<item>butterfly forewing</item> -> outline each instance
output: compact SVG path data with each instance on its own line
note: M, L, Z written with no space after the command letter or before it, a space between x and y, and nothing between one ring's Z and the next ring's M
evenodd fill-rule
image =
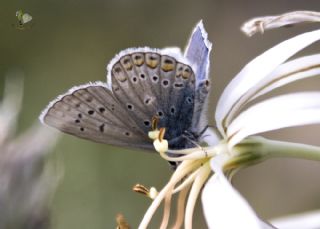
M64 132L83 138L102 143L123 146L132 146L146 148L152 148L152 143L131 118L124 115L126 112L114 97L111 91L100 83L100 85L84 85L72 90L64 95L59 97L56 101L52 102L42 116L44 122Z

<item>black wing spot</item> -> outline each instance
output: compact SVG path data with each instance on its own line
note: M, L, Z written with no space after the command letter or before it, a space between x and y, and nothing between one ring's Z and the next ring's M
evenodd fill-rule
M169 59L165 59L164 62L166 64L173 64L173 61Z
M82 131L83 133L84 129L83 127L82 127L80 127L80 131Z
M102 132L103 134L104 130L105 124L101 124L99 127L100 132Z
M132 104L127 104L127 108L130 110L134 110L132 109L134 108Z
M183 86L183 84L181 83L175 83L174 86L176 88L182 88Z
M128 132L123 133L127 136L130 136L130 133Z
M146 120L145 122L144 120L144 125L147 127L151 126L150 125L150 121Z
M133 79L133 82L137 82L137 78L135 77L131 78Z
M103 113L105 112L105 108L104 107L100 107L99 110L102 114Z
M152 78L153 81L156 82L158 81L159 77L156 75L155 74Z
M91 101L92 103L93 98L92 97L88 97L87 99L86 97L86 101L90 103Z
M171 107L170 112L172 113L170 114L175 114L175 110L176 112L175 107Z
M145 75L144 74L140 74L140 78L143 79L145 79Z
M89 115L93 115L94 114L94 110L89 110L88 113Z
M80 112L78 115L79 118L82 118L82 114Z
M162 117L163 116L163 112L162 111L158 111L157 113L159 117Z
M75 123L80 123L80 121L81 120L77 119L76 118Z
M167 86L169 85L169 81L167 80L163 80L162 83L162 85L166 87Z
M114 70L116 73L120 73L122 70L120 67L116 67Z
M191 104L192 102L192 98L191 97L187 97L186 99L187 103Z
M150 99L149 97L145 99L144 102L147 106L150 102L151 100L151 97Z
M137 55L133 58L136 60L141 60L143 58L141 56Z

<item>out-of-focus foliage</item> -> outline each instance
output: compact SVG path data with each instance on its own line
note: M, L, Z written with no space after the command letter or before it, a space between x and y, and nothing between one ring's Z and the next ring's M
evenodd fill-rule
M53 168L48 167L47 159L48 153L56 142L57 137L57 133L48 130L38 124L26 131L18 137L13 137L15 133L16 120L19 113L22 96L22 78L8 78L5 90L5 94L0 106L0 198L0 228L25 229L45 229L50 227L50 209L52 197L57 184L57 176L54 175Z

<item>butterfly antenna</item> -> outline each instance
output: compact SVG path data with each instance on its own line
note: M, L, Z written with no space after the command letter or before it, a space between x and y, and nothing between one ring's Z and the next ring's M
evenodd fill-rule
M192 133L190 133L187 131L185 131L185 134L187 134L182 136L188 140L198 148L204 152L207 158L208 153L207 152L199 143L194 140L194 135L193 137ZM208 127L209 126L205 127L208 128Z

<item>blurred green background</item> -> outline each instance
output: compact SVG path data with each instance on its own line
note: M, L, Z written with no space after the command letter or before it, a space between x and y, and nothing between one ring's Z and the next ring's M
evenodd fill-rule
M194 25L202 18L213 45L211 72L212 88L209 113L210 123L214 124L213 118L215 105L224 87L232 78L248 61L275 44L296 34L319 27L319 24L301 26L267 32L263 36L259 34L249 39L240 32L239 28L244 21L257 16L278 14L293 10L311 10L320 11L320 1L282 0L259 1L255 0L234 1L226 0L175 1L123 0L104 1L100 0L15 0L7 1L1 0L0 13L0 89L2 91L5 77L18 71L24 75L25 89L22 111L19 122L19 131L23 131L35 121L48 102L71 87L93 81L104 81L106 73L105 67L109 60L120 50L130 47L147 46L161 48L167 46L177 46L184 48ZM136 228L151 201L131 191L132 186L137 182L160 189L170 177L171 172L166 162L155 154L130 150L93 143L70 136L64 135L53 154L52 159L60 163L59 168L63 169L64 177L57 191L53 204L53 228L58 229L81 228L115 228L115 217L117 213L123 213L132 227ZM320 162L313 162L298 160L275 159L241 171L235 178L234 184L249 201L262 218L269 218L297 212L320 208ZM265 134L266 137L320 145L320 126L309 126L300 128L293 128ZM20 9L34 16L32 29L18 30L11 25L17 23L15 12ZM282 93L286 91L320 89L320 79L314 79L299 83L295 83L274 93ZM198 202L193 228L206 228ZM317 43L298 55L319 52L320 47ZM161 209L154 222L150 228L157 228L161 214Z

